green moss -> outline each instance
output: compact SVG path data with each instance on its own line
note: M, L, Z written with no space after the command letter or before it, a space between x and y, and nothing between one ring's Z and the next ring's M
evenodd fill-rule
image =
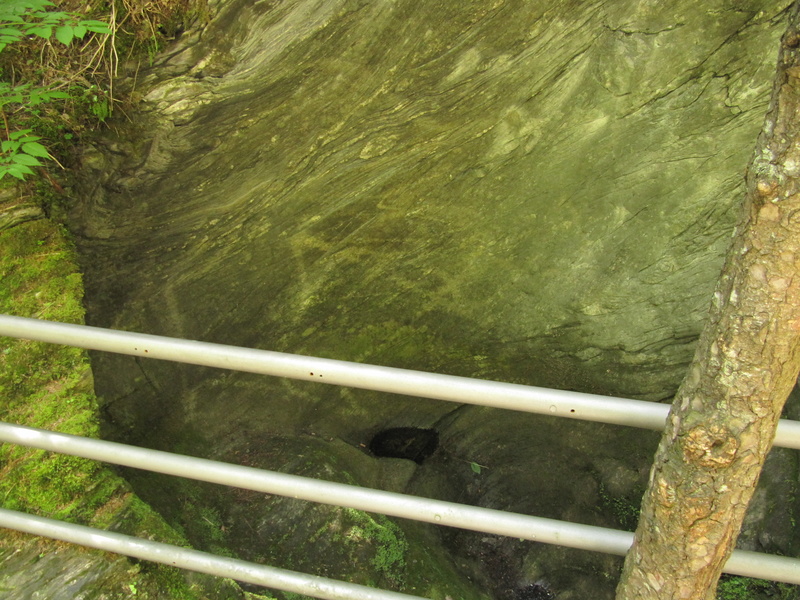
M640 512L640 502L626 497L620 497L612 495L601 483L599 493L602 511L612 513L619 524L624 529L630 531L634 531L638 523Z
M88 525L184 546L189 544L155 512L130 491L128 484L112 470L95 461L9 444L0 445L0 507ZM99 420L88 357L82 349L0 337L0 420L12 423L89 437L99 437ZM77 268L74 251L63 228L49 221L42 220L28 223L0 232L0 313L72 323L83 323L82 280ZM103 582L102 597L115 598L131 597L184 599L241 597L241 590L231 581L188 574L172 567L143 563L141 567L121 568L117 574ZM18 550L38 542L5 531L0 537L0 549ZM88 555L97 552L83 549Z
M408 543L401 529L386 517L382 515L372 515L356 509L343 509L345 513L353 523L345 532L343 536L346 543L352 545L361 545L366 541L374 545L374 553L371 562L372 568L394 585L402 585L405 579L406 555L408 548Z
M0 357L0 390L5 398L0 410L0 418L9 422L96 438L99 426L87 355L82 350L30 341L2 338ZM62 228L47 221L38 221L4 231L0 236L0 272L4 284L0 293L0 313L74 323L82 322L82 282L75 263L74 255ZM93 461L11 445L0 446L0 496L5 507L74 522L85 522L120 489L122 482L109 471Z
M797 586L758 579L736 576L723 575L719 582L717 589L717 600L797 600L800 596L800 586Z

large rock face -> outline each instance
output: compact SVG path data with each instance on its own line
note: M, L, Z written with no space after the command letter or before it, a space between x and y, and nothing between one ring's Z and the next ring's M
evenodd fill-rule
M765 111L787 0L689 2L477 0L473 1L231 0L218 4L209 27L180 41L149 74L136 74L141 113L85 156L85 196L72 217L85 262L89 317L93 324L210 341L661 401L674 393L692 352L737 213L745 168ZM254 436L286 435L315 446L322 438L358 448L385 427L438 427L443 448L396 487L492 506L618 526L623 518L602 509L610 495L635 501L655 442L654 435L371 393L336 389L120 357L96 357L96 376L112 436L200 454L232 456ZM502 563L522 577L497 584L500 595L546 580L565 599L588 589L598 598L613 591L613 578L572 586L573 575L552 571L565 557L554 550L511 548L479 536L470 544L457 540L470 561ZM470 461L490 466L474 481ZM376 481L362 464L354 479ZM225 440L225 450L204 450L212 440ZM614 563L580 569L613 573Z
M157 71L164 81L138 81L150 119L135 152L119 158L119 170L84 203L82 233L93 256L90 300L96 322L265 347L662 399L671 394L691 353L739 204L742 175L762 120L781 29L775 17L787 2L755 2L732 11L724 2L679 2L654 8L650 2L546 2L331 2L228 2L198 43L185 42Z

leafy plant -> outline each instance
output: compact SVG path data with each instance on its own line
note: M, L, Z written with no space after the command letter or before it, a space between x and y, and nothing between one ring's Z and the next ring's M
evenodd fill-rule
M111 34L109 26L102 21L83 19L78 14L46 9L55 5L48 0L3 0L0 10L0 53L11 44L20 42L32 36L49 41L53 36L66 47L76 39L83 39L88 33ZM29 83L14 84L0 80L0 115L3 121L6 139L0 148L0 180L7 174L23 181L25 176L33 174L31 167L43 165L39 159L51 157L46 148L37 141L42 138L32 135L32 129L10 130L6 106L15 105L30 113L32 108L57 99L66 99L70 97L69 93L49 87L33 85ZM103 121L108 116L109 104L103 98L103 102L97 102L98 109L92 111Z
M26 37L32 35L48 40L54 35L58 41L65 45L69 45L75 38L83 39L88 32L104 34L110 34L109 26L102 21L81 19L79 14L59 11L48 11L47 7L55 5L48 0L5 0L0 8L0 52L9 44L20 41Z
M111 115L111 105L109 97L95 85L91 85L88 89L84 89L82 95L82 99L88 104L90 112L102 123Z
M41 166L40 158L49 158L50 156L46 148L38 143L39 137L30 135L31 130L25 129L8 133L8 140L0 142L0 161L0 178L7 174L22 180L26 175L33 174L31 166Z

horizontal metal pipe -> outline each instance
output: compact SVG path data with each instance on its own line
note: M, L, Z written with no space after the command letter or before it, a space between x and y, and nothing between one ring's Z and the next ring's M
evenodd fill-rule
M453 503L319 480L153 450L4 423L0 422L0 442L13 443L151 471L304 500L347 507L420 521L617 555L625 555L633 541L633 533ZM800 585L800 560L792 558L735 550L723 570L728 573Z
M730 574L800 585L800 559L741 550L734 550L724 568L724 572Z
M800 449L800 422L791 420L781 419L778 424L773 442L773 446L795 449Z
M0 442L7 442L155 472L320 503L346 507L420 521L576 548L620 555L625 555L632 542L632 533L477 507L320 480L143 448L5 423L0 423Z
M0 315L0 335L73 346L89 349L290 378L463 403L657 430L663 429L670 406L665 404L446 375L224 345L4 315ZM800 450L800 422L780 420L773 445Z
M139 538L4 509L0 509L0 527L6 528L150 561L266 587L329 600L420 600L419 597L257 564Z
M659 430L663 429L670 406L657 403L558 390L336 360L172 338L4 315L0 315L0 335L68 345L83 348L234 370L448 401Z

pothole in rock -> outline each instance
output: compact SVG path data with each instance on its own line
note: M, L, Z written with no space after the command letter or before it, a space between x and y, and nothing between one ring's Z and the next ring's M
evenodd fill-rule
M439 441L438 431L434 429L411 427L399 427L382 430L373 437L369 444L369 449L372 454L377 457L398 458L411 460L420 465L436 451Z

